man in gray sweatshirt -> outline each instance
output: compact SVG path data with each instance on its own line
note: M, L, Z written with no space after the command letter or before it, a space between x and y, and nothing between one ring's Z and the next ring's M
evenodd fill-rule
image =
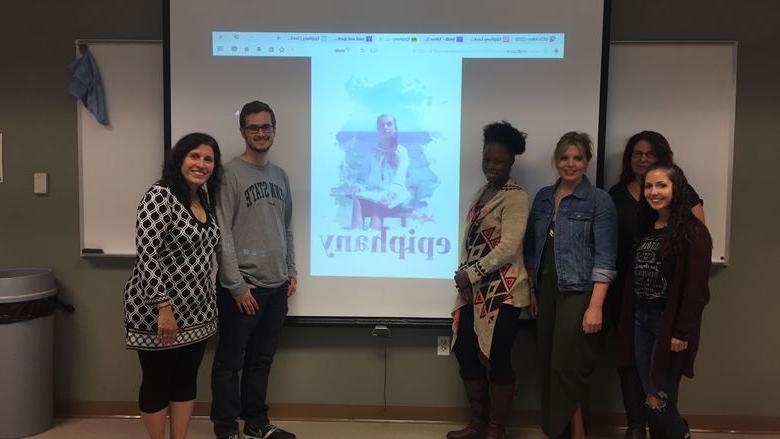
M294 439L295 435L273 425L269 421L266 400L269 373L288 306L287 298L295 293L297 287L291 218L292 204L289 181L285 171L268 160L268 153L274 141L276 122L273 110L265 103L253 101L243 107L239 117L240 131L247 145L244 153L224 165L223 182L217 207L217 216L222 236L222 244L217 253L219 266L217 297L219 313L219 340L212 371L212 404L211 417L217 438L238 438L238 417L245 419L244 436L273 439Z

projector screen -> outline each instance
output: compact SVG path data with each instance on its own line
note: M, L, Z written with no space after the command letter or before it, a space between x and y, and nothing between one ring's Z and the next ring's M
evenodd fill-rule
M482 126L503 119L529 134L526 153L517 159L512 176L532 197L539 188L556 180L550 157L557 139L568 130L586 131L596 141L599 133L604 5L602 1L558 0L541 2L528 0L452 1L446 0L381 2L354 0L314 1L170 0L169 23L170 130L172 143L187 132L200 131L212 134L219 141L225 163L245 150L237 115L243 104L257 99L273 107L277 120L276 136L269 158L289 174L293 201L293 223L299 291L290 301L290 315L302 317L435 319L449 317L456 295L453 278L461 248L466 209L485 179L481 172ZM397 139L397 153L388 165L378 151L386 135ZM588 171L594 181L596 156Z

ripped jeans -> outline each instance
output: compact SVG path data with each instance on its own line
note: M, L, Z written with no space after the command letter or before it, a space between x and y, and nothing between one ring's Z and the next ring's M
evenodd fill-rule
M661 405L655 409L647 405L648 415L648 422L652 430L665 433L668 439L680 439L685 438L688 431L688 426L679 413L677 405L679 385L684 369L685 352L672 353L668 376L666 385L662 388L653 383L651 373L656 348L671 349L671 346L656 347L656 340L663 315L663 310L636 305L634 323L634 339L636 367L646 395L651 395L661 401Z

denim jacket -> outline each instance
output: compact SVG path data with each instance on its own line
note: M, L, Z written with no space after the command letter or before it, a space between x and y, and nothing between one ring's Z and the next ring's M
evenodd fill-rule
M617 216L615 207L608 193L593 186L585 176L573 193L561 199L555 223L554 234L554 245L555 263L558 276L558 287L560 291L592 291L593 282L610 283L616 276L615 262L617 247ZM529 217L525 240L524 254L527 265L532 268L538 285L538 276L542 254L555 207L554 197L556 185L541 188L535 197Z

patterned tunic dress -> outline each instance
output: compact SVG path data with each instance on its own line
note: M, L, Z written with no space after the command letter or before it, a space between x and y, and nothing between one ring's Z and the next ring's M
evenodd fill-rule
M528 306L530 302L528 278L523 259L523 241L529 209L528 194L510 178L484 206L476 205L486 186L479 189L468 211L466 231L461 252L459 270L465 269L472 284L475 333L478 338L480 349L485 357L489 357L491 350L493 331L500 306L505 304L520 308ZM466 303L459 295L453 315L453 334L457 336L457 330L461 309Z
M219 239L219 230L213 216L209 214L205 223L200 222L185 205L180 202L167 187L155 183L145 194L138 208L136 227L136 239L137 257L133 271L126 284L124 297L126 336L126 344L128 349L149 350L169 349L195 343L208 338L217 331L215 289L212 279L212 258ZM156 304L170 300L172 304L172 309L179 328L176 338L172 345L163 346L157 339L157 329L158 315Z

